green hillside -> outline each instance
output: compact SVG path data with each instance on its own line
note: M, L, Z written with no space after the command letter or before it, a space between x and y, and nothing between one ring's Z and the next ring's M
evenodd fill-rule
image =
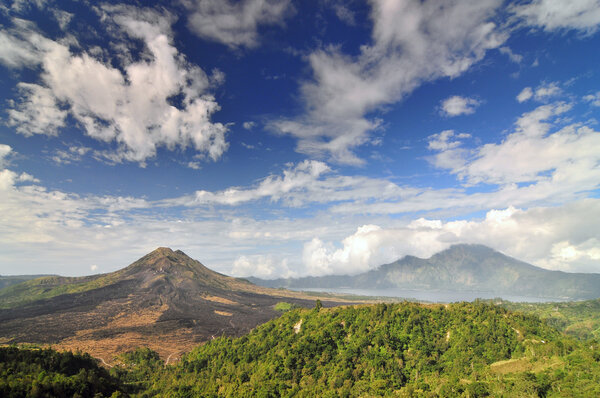
M426 306L408 303L399 304L312 310L293 310L257 328L248 335L238 339L219 338L196 348L177 365L157 374L146 392L147 396L377 396L576 396L593 396L600 393L600 350L583 346L533 316L509 312L502 308L481 303Z
M41 275L0 275L0 290L7 287L24 282L30 280L39 278L41 277L50 276L52 275L45 275L39 274Z
M524 303L502 302L500 303L503 307L513 311L520 311L526 313L535 315L546 321L555 328L581 340L594 339L600 339L600 300L588 300L586 301L563 302L547 303Z
M85 292L106 286L119 280L119 276L112 274L106 274L86 277L72 277L48 276L26 281L21 283L10 286L0 290L0 309L13 308L40 300L55 297L64 294Z

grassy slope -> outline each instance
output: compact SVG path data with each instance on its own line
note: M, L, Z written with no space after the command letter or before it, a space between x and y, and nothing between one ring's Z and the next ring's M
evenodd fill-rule
M39 300L50 298L64 294L73 293L79 293L103 287L109 285L118 281L120 277L117 273L84 277L69 277L51 276L38 278L14 285L8 287L4 289L0 290L0 309L5 309L17 307L23 305Z

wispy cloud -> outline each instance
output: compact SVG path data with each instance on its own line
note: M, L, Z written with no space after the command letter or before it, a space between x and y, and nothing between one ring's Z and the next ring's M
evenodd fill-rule
M286 17L293 13L293 6L289 0L243 0L238 2L227 0L191 0L183 2L191 13L188 19L188 27L199 36L206 39L222 43L232 48L257 46L259 42L258 27L266 25L282 25Z
M547 31L566 30L577 30L587 34L591 34L597 31L600 24L600 0L571 0L567 4L563 2L554 0L534 0L524 4L513 5L510 9L515 16L523 20L525 24L532 26L541 28Z
M380 0L372 2L373 9L371 17L373 21L372 44L363 46L358 56L345 55L337 46L330 46L312 53L308 58L314 78L301 84L301 90L306 112L297 118L274 120L270 126L280 133L293 135L298 138L297 151L315 156L329 156L333 161L351 164L364 163L352 152L356 147L370 142L370 134L382 124L377 118L367 116L382 106L395 103L411 92L422 83L444 77L457 77L485 56L487 50L501 46L507 37L491 20L501 1L492 0L476 1L438 1L422 2L414 1L392 2Z

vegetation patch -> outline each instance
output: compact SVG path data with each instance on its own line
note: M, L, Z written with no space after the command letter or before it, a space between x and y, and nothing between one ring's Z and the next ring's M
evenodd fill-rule
M275 310L282 312L287 312L297 307L292 304L287 302L279 302L274 306Z

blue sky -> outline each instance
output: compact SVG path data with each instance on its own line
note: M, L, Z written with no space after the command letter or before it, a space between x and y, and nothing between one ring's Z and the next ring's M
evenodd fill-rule
M187 0L155 3L21 0L4 2L0 11L0 274L51 273L78 275L115 271L161 245L181 249L211 268L231 275L271 277L363 272L408 254L427 257L456 243L480 243L543 268L600 273L600 165L600 50L600 0L579 0L566 3L549 0L510 2L496 0L450 1L355 1Z

